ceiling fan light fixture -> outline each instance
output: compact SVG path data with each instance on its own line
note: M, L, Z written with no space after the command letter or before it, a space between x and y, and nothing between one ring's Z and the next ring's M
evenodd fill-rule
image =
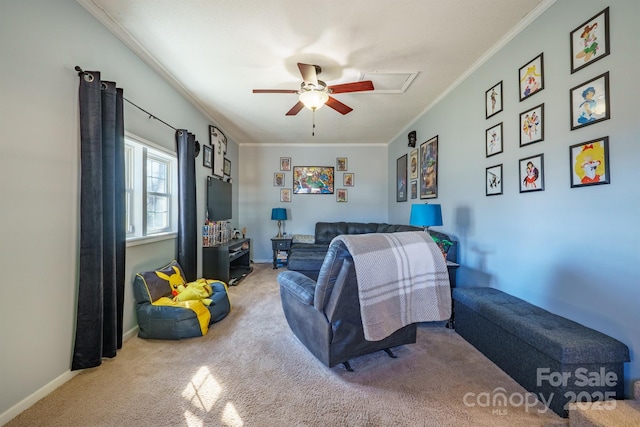
M299 101L303 103L305 107L313 111L314 111L320 108L328 101L329 97L326 91L321 91L313 89L314 90L307 90L303 91L299 96Z

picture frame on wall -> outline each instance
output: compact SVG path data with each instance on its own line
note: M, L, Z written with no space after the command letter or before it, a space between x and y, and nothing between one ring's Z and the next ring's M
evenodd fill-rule
M503 96L502 87L502 81L501 81L495 85L491 88L485 92L485 103L486 119L487 119L502 111Z
M225 158L224 161L224 169L223 171L225 176L230 176L231 174L231 163L229 159Z
M526 99L536 94L544 89L544 70L543 53L541 53L519 69L519 94L521 102Z
M339 202L347 202L348 200L348 190L346 189L337 189L336 192L336 201Z
M348 159L345 157L340 157L336 158L336 170L339 171L347 171L348 169Z
M281 188L280 191L280 202L291 202L291 189L287 188Z
M407 159L409 155L405 154L397 159L396 170L396 202L407 202Z
M610 54L609 23L609 6L577 27L570 33L571 59L571 74L605 57Z
M413 180L412 182L411 180L411 199L417 199L418 195L417 182L417 180Z
M280 171L291 171L291 158L289 157L281 157L280 160Z
M353 187L355 184L355 180L354 173L344 173L343 176L343 186L348 187Z
M409 157L409 175L410 175L409 179L413 180L417 180L418 176L418 149L415 149L410 152Z
M503 164L491 166L486 168L486 196L499 195L503 194L502 174Z
M543 153L524 158L519 160L519 172L520 184L519 183L520 193L539 191L544 191L544 155Z
M571 188L606 184L610 183L609 142L608 136L606 136L570 146L570 160Z
M438 192L438 185L437 181L438 173L438 135L420 145L419 154L420 163L419 168L419 191L420 199L424 199L437 198Z
M573 130L610 119L609 87L609 72L606 72L571 89L570 94L571 109L570 113L571 119L571 130Z
M207 145L203 145L203 166L208 168L212 168L212 147Z
M293 194L334 194L334 167L330 166L293 166Z
M211 125L209 126L210 134L210 144L212 148L212 165L213 175L222 178L224 177L224 157L226 150L226 136L216 127Z
M542 141L544 140L544 104L541 104L521 113L519 119L520 147L530 144Z
M486 157L490 157L503 152L503 122L500 123L485 130Z
M274 173L274 179L273 186L282 187L286 186L285 185L285 174L283 173Z

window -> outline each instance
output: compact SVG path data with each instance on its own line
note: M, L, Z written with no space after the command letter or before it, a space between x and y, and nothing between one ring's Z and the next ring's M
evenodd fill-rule
M127 240L131 241L160 236L176 232L177 228L177 159L175 154L150 142L127 133L125 137L125 171L126 199L126 220Z

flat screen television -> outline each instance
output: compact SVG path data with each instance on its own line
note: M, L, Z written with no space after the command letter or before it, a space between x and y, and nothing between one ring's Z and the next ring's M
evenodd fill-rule
M209 176L207 179L207 207L209 220L214 221L223 221L232 219L232 184L228 182Z

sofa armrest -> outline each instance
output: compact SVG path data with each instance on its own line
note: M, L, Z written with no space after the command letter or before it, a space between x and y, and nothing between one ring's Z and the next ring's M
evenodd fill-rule
M288 291L292 295L296 297L302 304L313 306L316 282L303 274L296 271L285 271L278 274L278 278L277 280L281 288Z

